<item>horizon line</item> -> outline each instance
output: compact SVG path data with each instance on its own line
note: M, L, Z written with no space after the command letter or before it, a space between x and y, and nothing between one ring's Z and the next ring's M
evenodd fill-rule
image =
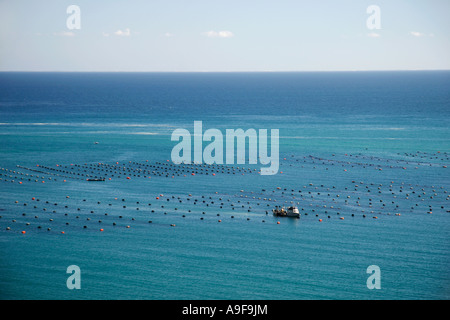
M239 71L238 70L230 71L186 71L106 71L92 70L88 71L72 70L8 70L0 70L0 73L308 73L331 72L329 73L338 72L400 72L423 71L450 71L450 69L363 69L359 70L289 70L258 70L254 71L246 70L248 71L243 70Z

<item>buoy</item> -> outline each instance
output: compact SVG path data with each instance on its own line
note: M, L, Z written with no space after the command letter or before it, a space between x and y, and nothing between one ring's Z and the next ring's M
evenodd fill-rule
M25 231L20 232L23 234L24 234L27 232Z
M157 201L159 198L160 197L156 197Z
M35 200L35 197L32 197L32 200Z
M280 221L277 221L277 224L280 224Z
M103 230L105 229L100 229L101 232L105 231Z
M132 179L129 177L125 178L128 179Z
M322 222L322 219L319 219L319 222Z

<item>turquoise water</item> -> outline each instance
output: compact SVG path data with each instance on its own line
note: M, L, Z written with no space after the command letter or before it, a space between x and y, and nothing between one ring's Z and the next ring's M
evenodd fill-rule
M360 72L356 73L188 73L184 74L152 73L0 73L0 179L0 298L6 299L448 299L450 295L449 259L450 253L449 202L449 158L450 72ZM203 129L280 129L280 169L276 176L262 176L257 173L261 165L237 164L224 167L176 166L167 161L175 144L169 138L175 128L192 129L195 120L203 121ZM300 220L272 217L273 206L292 203L298 206L302 215ZM381 272L381 290L369 290L366 285L369 265L379 265ZM66 284L70 264L81 268L81 290L69 290ZM105 182L86 182L87 175L107 177Z

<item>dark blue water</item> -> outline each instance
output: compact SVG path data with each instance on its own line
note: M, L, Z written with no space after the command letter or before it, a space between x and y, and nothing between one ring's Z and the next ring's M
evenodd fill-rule
M449 203L450 111L450 71L420 72L278 73L0 73L0 243L0 298L8 299L448 299L450 295L449 259L450 253ZM193 131L194 121L203 121L203 129L269 129L280 129L280 168L277 176L258 175L261 165L236 164L223 167L177 166L168 161L175 143L169 137L177 127ZM273 206L293 203L302 213L301 220L272 217ZM66 285L69 265L78 265L81 270L81 290L69 290ZM366 268L377 264L381 271L381 289L368 290ZM87 182L86 177L106 177L104 182Z

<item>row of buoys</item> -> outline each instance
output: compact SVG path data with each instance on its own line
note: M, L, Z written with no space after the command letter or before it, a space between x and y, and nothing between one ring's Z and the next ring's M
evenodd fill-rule
M332 195L330 187L326 188L322 184L320 189L316 186L313 191L298 190L292 189L289 190L285 187L283 191L278 187L270 192L274 193L281 191L281 198L288 198L286 191L292 196L291 199L305 203L305 201L309 201L311 206L311 202L324 201L329 202L331 197L334 197L330 200L334 203L340 203L337 199L341 198L339 194ZM366 198L368 201L368 207L371 208L375 205L375 200L380 204L379 210L385 211L388 210L389 203L386 198L386 192L382 190L382 184L378 184L370 183L369 185L374 187L378 191L379 197L378 199L371 199L378 196L373 195ZM390 210L399 210L399 203L396 201L397 193L393 192L393 181L389 186L389 192L392 196L393 201L391 201L393 208ZM409 192L404 194L405 196L405 200L410 200L411 195L417 194L417 198L420 198L427 193L425 192L416 193L413 186L409 186ZM360 208L362 204L361 199L362 194L358 192L355 203ZM359 191L358 188L361 184L364 188L364 183L362 181L358 184L353 181L355 189L349 192ZM431 186L433 194L428 198L433 200L438 194L434 186ZM349 200L351 196L347 195L345 201L340 204L347 206L351 205ZM445 200L449 200L446 189L441 194L441 201L445 196ZM404 184L401 184L397 192L400 194L403 193ZM366 192L370 192L369 186L365 184ZM267 190L263 189L261 194L265 194ZM415 207L419 206L419 203L415 202ZM441 209L446 209L441 204ZM332 186L332 189L336 189L336 186ZM414 210L414 207L410 207L412 208L407 210ZM346 186L344 190L349 190ZM426 189L421 188L423 192ZM304 196L308 194L308 198ZM420 201L424 201L423 197ZM330 205L330 209L334 208ZM303 188L307 188L305 185ZM316 206L320 206L317 203Z
M228 199L219 201L210 197L210 201L203 198L193 199L191 193L187 199L180 197L164 197L162 193L155 199L162 200L166 203L173 200L180 203L184 201L197 206L202 205L207 206L214 210L224 209L227 205L233 210L252 211L255 206L259 212L261 205L271 206L271 202L302 203L301 209L304 214L321 212L330 218L329 212L339 215L342 211L351 213L353 217L356 211L363 213L363 217L367 215L377 219L379 215L393 213L397 216L401 216L399 212L418 212L417 208L422 212L430 214L434 211L440 212L439 207L445 211L445 206L440 202L450 200L446 190L436 190L434 186L430 187L414 185L408 185L390 182L390 184L367 183L363 181L352 181L352 185L338 186L326 186L312 183L299 189L291 189L278 187L274 190L263 190L260 194L249 191L240 190L240 198L252 197L250 201L229 203L231 198L239 196L234 194ZM407 209L404 204L413 205ZM265 195L272 191L270 198ZM49 207L41 209L48 212L53 210L47 211ZM164 215L169 209L164 209ZM418 199L414 204L413 199ZM89 211L94 214L94 209ZM128 209L124 205L122 209ZM138 206L135 210L141 210ZM424 209L424 205L429 207ZM178 211L177 207L173 210ZM344 216L339 218L343 220ZM185 213L182 217L186 217Z
M27 231L23 230L22 229L21 234L26 234L26 232ZM102 232L105 230L102 228L100 228L99 231ZM65 234L65 231L60 231L61 234ZM11 230L11 228L9 227L7 227L6 230ZM51 231L51 228L47 228L47 231ZM83 226L84 229L87 229L87 226ZM130 228L129 224L128 226L127 224L126 228ZM171 226L175 226L175 224L171 224ZM38 226L39 229L43 227L39 226Z
M416 157L424 159L434 160L449 161L450 159L447 152L440 153L442 152L438 151L435 153L431 153L418 151L415 153L403 153L402 155L409 157L415 158ZM399 153L398 153L399 155L401 154ZM444 155L446 156L441 156Z
M21 169L50 176L67 178L63 182L67 179L71 179L93 181L99 181L112 180L111 177L118 178L125 177L128 181L134 177L141 177L150 178L151 175L156 176L167 176L165 177L186 176L187 172L193 176L196 174L212 174L214 177L218 172L231 174L242 173L253 173L257 169L244 168L231 166L212 164L177 164L156 162L154 165L144 164L130 161L119 166L117 161L115 166L103 163L93 164L83 164L85 165L76 164L64 165L56 164L56 168L45 165L36 165L37 169L16 165ZM0 168L4 171L16 174L15 176L6 173L4 178L0 177L0 180L11 181L7 178L24 179L17 175L29 176L28 180L32 181L31 177L35 174L30 174L4 168ZM40 176L41 180L35 178L35 182L45 182L44 178L51 181L57 181L59 180L51 177ZM10 182L17 182L15 180ZM0 173L0 176L4 174Z
M52 204L56 206L59 204L57 202L51 203L53 202L46 200L48 201L43 201L47 204ZM35 197L31 197L31 200L34 201L38 202L42 201L40 199ZM93 210L87 210L92 214L94 214L96 212ZM198 201L200 200L197 199L193 199L195 204ZM87 221L91 221L91 218L89 217L86 218ZM187 199L188 199L193 196L190 193ZM68 208L69 206L63 204L64 208ZM42 208L43 211L47 211L47 208ZM99 201L97 201L98 206L100 204L102 203ZM49 219L50 222L54 221L52 217L51 219ZM164 197L163 193L158 196L163 197ZM66 199L70 199L70 197L66 195ZM86 198L81 201L86 202ZM122 199L122 202L126 201L126 199ZM97 222L102 223L102 219ZM205 199L205 196L202 196L202 199ZM209 202L212 204L215 202L213 201ZM80 211L80 208L77 208L77 211ZM69 214L65 213L64 215L66 216ZM108 213L104 213L104 215L108 215ZM68 221L65 225L69 225ZM209 197L210 201L212 198L213 197ZM131 218L131 220L136 220L133 218ZM176 199L174 198L176 197L172 196L173 199ZM219 199L222 200L224 200L220 197ZM166 200L170 200L168 197ZM15 201L15 203L18 203L18 201ZM223 205L224 203L225 202L220 203ZM34 208L37 208L37 206L34 206ZM56 213L56 211L53 211L53 213ZM217 214L217 216L220 216L220 214ZM77 219L80 216L76 216ZM122 216L119 216L119 218L122 218ZM250 218L247 218L247 220L250 220ZM84 228L87 228L87 226L84 226ZM190 212L191 212L191 210L187 210ZM205 212L201 212L204 214L205 214ZM136 203L139 204L139 201ZM24 205L27 205L25 202ZM115 198L116 200L118 199L116 198ZM240 200L237 201L240 202ZM151 205L151 203L148 204ZM154 212L153 209L152 212ZM25 214L26 213L22 214L25 215ZM37 216L34 217L37 218ZM151 223L151 221L148 222ZM112 224L115 225L115 223ZM203 203L205 202L204 200Z
M147 160L145 164L130 161L119 166L117 161L115 166L103 163L78 165L76 164L70 164L70 166L56 165L58 169L38 164L39 170L18 166L27 170L33 170L47 174L68 177L78 179L77 175L84 175L87 177L92 177L97 178L98 176L89 174L88 171L94 175L98 171L105 171L112 172L112 170L119 171L119 175L123 174L127 180L131 179L131 175L126 175L127 172L134 172L134 176L140 176L141 173L145 173L146 169L141 168L157 168L166 171L158 174L169 176L168 168L172 169L172 171L189 172L193 175L202 171L215 170L222 170L222 172L231 173L232 171L255 172L257 169L244 168L213 164L197 164L193 163L187 164L177 164L158 162L154 165L149 165ZM371 163L366 163L345 161L333 159L327 159L310 155L304 158L304 162L310 158L313 162L320 161L324 164L327 162L338 163L343 165L376 166L378 170L382 170L381 166ZM401 159L384 159L372 156L345 154L346 157L363 158L380 161L401 163L406 161ZM82 170L86 173L75 172L74 169ZM159 173L152 171L153 175ZM406 169L403 165L399 167ZM441 167L447 167L445 164ZM415 163L422 165L423 163ZM57 171L55 173L49 171ZM429 164L434 166L434 163ZM47 171L42 171L43 168ZM103 173L100 178L104 176ZM428 154L426 152L422 154ZM388 166L392 168L394 166ZM200 171L195 171L197 169ZM172 177L174 177L172 172Z
M348 166L355 167L361 167L365 168L369 167L373 167L377 170L382 171L382 168L389 168L393 169L398 168L406 170L406 168L403 164L414 165L416 170L420 166L425 166L448 167L440 163L418 162L412 162L407 160L397 159L385 159L377 157L359 155L345 154L345 156L357 158L363 158L373 160L373 161L384 162L384 164L377 163L361 162L357 162L345 160L329 159L315 156L311 155L303 157L303 163L321 164L325 165L328 164L332 166L338 164L344 167ZM441 158L441 160L449 160L447 157L447 159ZM396 163L396 165L392 165L391 163ZM296 159L297 163L300 159ZM315 165L312 169L316 169ZM334 153L332 157L335 157Z
M359 202L360 197L358 197L358 200L355 202L359 205L358 206L362 205ZM277 190L281 190L281 188L277 186ZM371 202L370 202L369 203L370 208L372 204ZM251 207L250 205L248 211L250 211ZM356 183L355 187L359 186ZM221 205L225 204L222 201ZM383 200L378 200L381 202L383 202ZM347 196L347 198L350 198L350 196ZM165 199L168 201L171 199ZM211 201L211 205L213 203L215 203ZM234 206L234 204L231 204L231 206ZM396 208L398 208L398 205L396 205ZM138 210L139 210L139 208L135 208ZM364 184L362 181L361 184ZM403 188L401 185L400 188ZM413 189L411 186L410 189ZM320 194L318 191L317 194ZM329 207L332 208L333 208L333 206ZM284 194L284 190L282 193ZM312 192L308 192L309 194ZM348 204L347 202L346 200L346 204ZM385 206L384 202L383 205L384 206ZM392 185L389 186L392 187ZM334 185L333 188L335 188ZM380 189L380 187L377 188ZM286 189L287 188L283 189L286 190ZM243 190L240 191L243 192ZM301 192L301 190L298 191ZM330 194L327 195L330 196ZM336 196L339 197L339 195ZM156 198L159 199L159 197ZM182 202L181 201L181 200L178 201ZM205 203L205 201L202 202ZM195 202L194 202L195 204L197 203ZM209 204L206 205L209 206ZM219 207L222 208L222 206ZM442 208L444 207L442 206L441 206ZM293 191L295 190L290 190ZM266 199L265 197L264 200ZM370 198L369 201L371 200ZM372 183L371 185L373 185ZM391 188L390 190L392 190ZM435 191L434 189L433 191ZM412 192L414 192L413 190ZM160 196L162 196L161 194ZM172 198L174 198L173 196ZM179 197L177 198L179 199ZM335 200L334 198L333 200ZM197 201L196 199L195 201ZM393 201L392 203L394 203ZM149 205L151 205L150 203ZM242 207L244 207L243 205ZM323 188L323 185L322 186ZM436 193L435 194L436 196ZM125 206L124 207L125 209ZM234 211L234 208L233 209ZM303 211L303 208L302 209Z
M133 177L139 177L144 173L169 176L175 177L174 172L178 175L183 172L193 175L211 170L217 170L217 172L229 173L246 172L251 173L256 171L256 169L244 168L213 164L177 164L156 162L155 166L145 163L144 164L130 161L119 166L117 161L115 166L103 163L78 165L76 164L70 164L70 166L65 166L57 164L57 169L48 166L38 165L39 170L18 166L23 169L41 172L45 174L68 177L78 179L77 175L91 178L104 178L107 174L102 172L115 172L129 180ZM339 163L343 165L376 166L378 170L382 170L381 166L370 163L352 162L333 159L327 159L310 155L304 158L304 163L308 158L314 162L318 161L325 165L326 162ZM353 157L357 158L361 157L370 158L371 160L386 161L395 161L400 164L403 160L383 159L371 156L371 157L360 155L345 154L345 156ZM147 168L157 168L164 171L157 172L154 170L150 172ZM135 173L131 176L126 174L131 172ZM172 169L172 173L168 173L168 169ZM406 167L400 165L401 168L406 169ZM83 172L76 172L76 170L80 171L83 170ZM51 181L51 176L47 178ZM109 176L108 180L112 179ZM40 181L45 183L45 180Z
M130 161L121 166L115 165L109 165L104 163L79 165L75 165L75 169L83 170L83 172L95 174L96 171L99 175L101 170L103 176L107 176L107 172L122 175L126 175L126 173L133 173L132 176L137 177L151 175L169 176L168 168L172 168L172 176L179 175L183 172L200 173L208 174L209 170L225 173L227 169L223 169L228 167L228 171L239 171L243 168L239 168L224 166L221 168L215 165L193 165L189 167L185 165L180 165L161 163L157 162L157 165L140 164L140 163ZM151 168L156 169L160 169L160 171L156 170L150 170ZM54 169L57 170L65 171L62 169ZM140 167L134 167L133 165L136 165ZM249 168L247 171L252 172ZM145 166L145 169L140 168Z

